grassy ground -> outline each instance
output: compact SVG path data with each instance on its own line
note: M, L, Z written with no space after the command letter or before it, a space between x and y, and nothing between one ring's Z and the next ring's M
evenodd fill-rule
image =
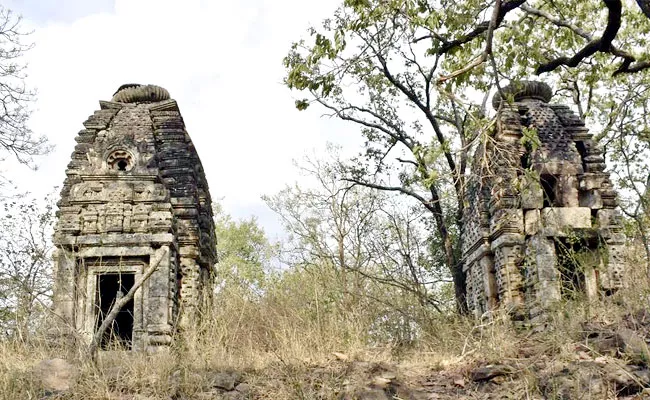
M595 367L592 378L602 374L605 387L600 389L588 382L583 386L600 392L582 392L581 398L605 398L642 393L643 388L625 390L608 380L610 365L632 365L647 369L647 360L635 361L623 350L609 354L595 348L585 334L586 327L607 327L614 330L626 322L635 311L647 309L650 290L644 264L637 261L630 272L629 287L615 296L591 302L580 298L557 305L543 329L531 330L516 325L497 313L491 320L480 321L453 316L438 316L428 319L417 341L409 343L371 343L362 313L321 312L317 318L308 318L293 306L282 303L260 303L235 294L221 303L200 327L183 334L169 350L153 354L122 352L102 352L96 364L88 361L82 348L54 347L43 338L33 337L27 342L0 341L0 399L37 399L46 394L32 372L33 366L42 360L57 357L65 358L75 366L76 373L69 391L51 398L82 399L205 399L209 398L258 399L483 398L575 398L562 392L567 384L555 378L563 373L568 379L585 380L578 374ZM508 365L512 372L482 382L474 382L472 377L477 368L493 364ZM240 390L224 390L216 382L224 377L239 385ZM568 386L580 393L582 383ZM650 340L643 331L640 337Z

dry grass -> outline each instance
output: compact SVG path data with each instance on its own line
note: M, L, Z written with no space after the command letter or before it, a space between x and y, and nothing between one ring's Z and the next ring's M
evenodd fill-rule
M4 341L0 341L0 400L35 398L33 394L38 392L38 383L30 378L30 372L33 365L37 362L43 359L49 358L51 355L46 348L32 344L27 344Z
M367 379L363 373L350 369L353 362L396 364L410 375L419 376L441 370L455 370L462 374L478 364L508 361L519 366L519 390L536 394L539 384L534 362L543 356L551 363L570 359L575 351L574 346L585 322L614 323L631 311L647 307L650 296L650 287L641 255L630 251L630 284L627 290L611 298L589 303L580 299L560 304L550 318L544 332L536 333L516 326L503 315L496 314L488 321L480 322L454 316L430 316L420 327L420 340L407 345L388 342L378 343L372 333L376 326L369 302L345 307L329 300L323 288L334 285L325 279L318 284L303 281L267 292L263 298L235 289L218 297L215 306L196 329L183 333L170 350L152 354L117 352L103 352L96 365L85 362L79 349L49 348L42 339L26 343L0 341L0 399L39 399L43 394L31 373L32 366L40 360L63 356L79 367L73 388L65 399L127 399L139 394L154 399L193 398L210 386L210 374L219 371L238 371L253 388L253 399L338 399L343 385ZM527 352L539 355L531 358L521 355Z

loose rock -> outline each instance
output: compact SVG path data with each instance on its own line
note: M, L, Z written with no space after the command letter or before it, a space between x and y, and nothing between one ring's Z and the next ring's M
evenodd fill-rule
M470 379L476 382L485 381L490 380L498 376L512 375L515 371L514 368L508 365L502 364L496 364L475 368L470 373Z
M239 382L241 378L240 374L233 372L220 372L213 374L210 378L211 386L228 391L232 391Z
M59 358L53 358L55 359L44 360L38 363L34 368L33 372L37 380L39 380L42 387L46 392L61 392L69 390L75 370L74 366L63 359Z

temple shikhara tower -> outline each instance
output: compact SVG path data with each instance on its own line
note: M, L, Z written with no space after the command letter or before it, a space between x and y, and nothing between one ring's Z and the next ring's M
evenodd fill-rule
M622 286L625 267L622 257L624 242L615 193L605 167L603 153L581 119L566 106L549 104L552 94L551 87L539 82L519 82L505 88L494 96L493 105L497 111L496 126L492 134L480 143L474 157L473 173L467 188L465 227L462 246L464 268L467 279L467 299L469 307L476 315L504 306L518 317L536 319L556 301L578 295L592 297L611 294Z
M154 271L136 292L134 299L124 306L101 342L104 347L117 343L136 349L142 349L169 344L177 325L191 321L197 308L211 294L216 251L216 241L208 186L200 160L187 132L177 104L165 89L157 86L130 84L119 88L110 101L100 101L100 109L90 116L75 139L77 143L67 170L62 191L54 240L56 248L54 264L55 279L54 308L68 326L88 339L96 332L114 303L128 293L152 265Z

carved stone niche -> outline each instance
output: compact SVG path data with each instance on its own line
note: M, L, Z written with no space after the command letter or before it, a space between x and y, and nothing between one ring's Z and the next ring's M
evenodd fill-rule
M163 185L151 182L139 182L141 183L136 183L133 187L134 194L133 201L138 202L159 202L168 200L168 193Z
M80 183L73 186L70 200L74 203L88 203L118 201L132 201L134 196L134 192L132 184L123 181L107 182L102 182L90 181Z
M135 165L135 158L131 152L123 149L116 149L109 154L106 159L106 167L110 170L125 172L131 171Z

